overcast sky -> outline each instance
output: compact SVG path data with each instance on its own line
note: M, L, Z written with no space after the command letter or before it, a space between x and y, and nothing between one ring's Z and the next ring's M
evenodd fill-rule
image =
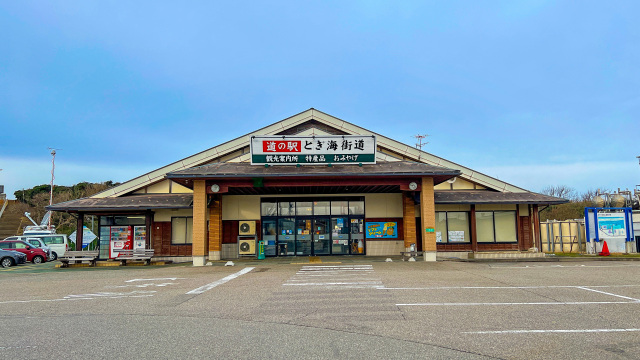
M598 188L631 188L640 183L640 68L640 2L636 1L325 1L52 1L0 1L0 181L10 199L16 190L50 182L51 160L48 147L60 149L56 158L56 184L69 185L82 181L100 182L110 180L122 182L313 107L404 143L415 144L415 134L429 134L426 151L535 192L549 185L567 185L579 191Z

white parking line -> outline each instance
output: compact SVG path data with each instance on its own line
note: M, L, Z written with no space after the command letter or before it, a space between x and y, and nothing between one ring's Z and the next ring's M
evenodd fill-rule
M491 331L461 332L464 334L520 334L543 333L594 333L617 332L636 332L640 331L640 329L633 328L629 329L578 329L556 330L515 330Z
M255 268L253 267L246 267L238 272L230 275L221 279L195 289L188 292L185 294L201 294L215 287L225 283L238 277L249 272Z
M640 299L619 295L607 292L597 290L588 288L589 287L579 287L577 288L581 289L594 292L612 296L626 299L635 301L640 302Z
M606 268L629 267L636 267L640 266L640 265L636 264L616 265L588 265L578 264L576 265L536 265L514 266L502 266L498 265L490 266L492 269L542 269L565 268Z
M311 283L286 283L282 285L284 286L326 286L349 285L378 285L382 286L382 282L380 281L366 281L362 282L333 282Z
M124 281L126 282L126 283L142 281L151 281L166 280L170 280L174 281L180 279L185 279L183 278L171 277L169 278L158 278L140 279L133 279Z
M621 301L617 302L612 301L608 302L534 302L526 303L528 302L500 303L418 303L396 304L396 306L507 306L512 305L516 306L525 305L583 305L606 304L640 304L640 301Z
M594 286L590 285L586 286L578 285L568 285L546 286L479 286L439 287L403 287L393 288L385 287L379 288L382 290L446 290L469 289L534 289L557 288L603 288L631 287L636 287L640 286L640 284L636 284L632 285L596 285Z

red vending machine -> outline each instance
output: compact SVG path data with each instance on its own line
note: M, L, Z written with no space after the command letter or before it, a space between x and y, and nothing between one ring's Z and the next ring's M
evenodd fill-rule
M128 250L132 249L132 226L111 226L110 233L110 258L112 259L117 258L118 254L117 250L127 249Z

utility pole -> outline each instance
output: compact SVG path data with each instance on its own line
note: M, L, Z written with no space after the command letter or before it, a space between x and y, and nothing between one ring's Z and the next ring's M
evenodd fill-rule
M49 204L51 207L52 203L53 195L54 181L55 177L54 174L55 166L55 162L56 150L62 150L60 149L47 148L49 149L52 156L52 168L51 173L50 194L50 202ZM50 231L51 227L51 217L50 215L48 222L48 228Z

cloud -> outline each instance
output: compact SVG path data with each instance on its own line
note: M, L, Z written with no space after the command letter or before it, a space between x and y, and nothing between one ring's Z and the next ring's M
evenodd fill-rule
M631 188L640 183L640 168L636 161L623 161L609 162L581 162L550 164L542 164L507 166L500 166L477 168L481 172L520 187L533 191L539 191L548 185L565 185L573 188L580 192L597 188L613 190L620 188Z
M151 170L137 164L107 164L101 163L79 164L56 160L54 185L62 185L69 186L83 181L92 182L104 182L110 180L117 182L123 182ZM51 175L52 165L51 161L37 159L0 157L0 168L4 170L0 171L0 184L4 185L7 198L14 199L14 191L31 188L38 185L51 183Z

